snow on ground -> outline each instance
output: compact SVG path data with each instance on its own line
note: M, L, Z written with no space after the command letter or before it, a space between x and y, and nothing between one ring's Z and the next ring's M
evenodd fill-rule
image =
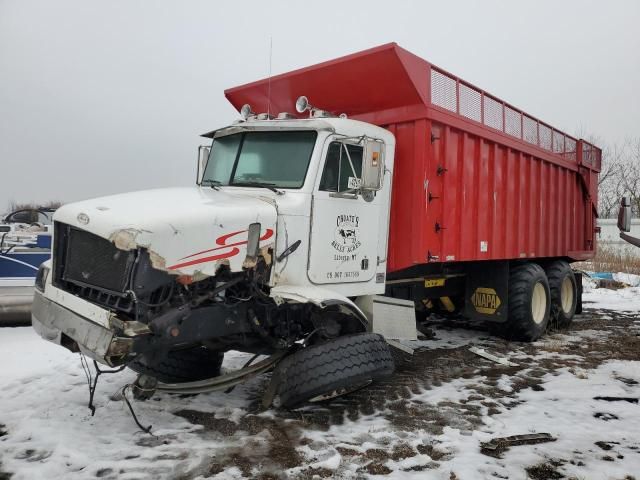
M386 477L396 479L425 478L425 469L431 476L426 478L451 478L451 472L459 479L495 478L512 479L543 478L562 478L529 476L523 467L561 459L563 473L569 478L620 479L640 472L640 421L638 405L623 401L609 402L593 399L599 395L631 397L637 398L640 392L636 384L630 386L614 379L621 375L628 381L640 382L640 362L609 362L583 376L578 376L566 370L543 376L544 391L526 389L513 398L514 407L494 416L482 415L482 427L471 430L459 425L445 426L442 435L410 434L396 431L382 412L375 416L362 418L331 427L328 432L315 432L308 435L318 444L330 444L357 449L361 452L378 448L382 445L405 444L414 449L423 446L435 447L440 464L436 467L420 468L434 463L431 457L423 454L389 461L384 465L390 469ZM496 459L480 453L479 445L494 438L541 432L551 433L558 441L531 446L512 447L505 455L505 459ZM485 379L477 377L465 380L456 379L438 388L417 395L413 398L437 406L476 394L475 387ZM355 469L351 465L340 472L346 479ZM603 447L596 446L594 442L601 442Z
M493 477L514 479L527 478L520 466L537 464L542 458L572 458L584 464L579 466L567 462L563 467L565 475L590 478L623 478L628 474L640 472L640 435L640 418L637 406L623 401L609 402L593 399L606 391L606 396L638 396L638 389L613 380L617 374L640 382L640 368L637 362L609 362L588 373L588 378L580 378L565 370L553 375L549 374L544 377L544 391L523 390L516 398L518 405L504 413L485 419L486 425L466 436L456 429L448 429L439 438L441 447L454 452L456 459L455 473L461 478ZM515 447L508 452L508 462L491 461L477 450L478 442L485 442L496 436L500 437L536 432L547 432L557 438L556 442L540 444L533 447ZM597 441L603 441L612 446L611 451L604 451L593 443ZM616 418L605 422L594 416L599 411ZM615 462L603 458L612 455L617 458ZM588 463L588 472L583 468Z
M584 290L582 300L585 308L592 308L604 310L612 310L620 312L640 312L640 287L622 288L618 290L610 290L606 288L595 288L594 284L587 281L584 286Z
M0 438L0 471L14 472L15 479L78 479L102 477L127 479L152 478L174 478L195 468L210 455L211 445L197 434L200 428L170 413L185 406L203 411L219 411L231 417L245 410L251 395L252 383L239 387L235 395L211 394L182 399L177 396L164 395L143 404L135 401L135 408L142 422L153 425L153 436L140 432L132 420L123 402L110 400L111 396L136 378L129 370L118 375L101 375L96 396L97 413L93 418L87 408L88 394L87 380L80 364L79 356L40 339L30 327L0 329L0 362L3 366L0 376L0 422L8 434Z
M630 286L636 287L640 286L640 275L624 273L619 272L613 274L613 279L620 282L624 283Z
M160 393L148 402L131 402L143 425L153 425L152 436L139 431L126 406L115 394L136 377L129 371L101 377L98 385L95 417L87 410L88 384L77 355L44 341L29 328L0 328L0 479L127 479L260 478L375 478L380 475L395 479L562 478L613 479L640 478L640 404L622 400L606 402L597 396L640 398L640 352L636 348L640 331L640 288L608 290L585 285L586 314L577 318L574 329L554 333L533 345L514 344L490 337L485 331L457 328L446 322L435 326L436 340L415 344L422 347L412 359L399 363L395 378L330 404L308 406L290 413L275 409L263 411L256 407L268 379L259 376L228 394L217 392L187 397ZM556 438L555 442L515 446L495 456L484 455L479 445L495 437L546 431ZM519 367L502 367L467 351L472 343L518 363ZM234 353L225 358L225 367L241 365L247 356ZM623 344L626 337L637 343Z

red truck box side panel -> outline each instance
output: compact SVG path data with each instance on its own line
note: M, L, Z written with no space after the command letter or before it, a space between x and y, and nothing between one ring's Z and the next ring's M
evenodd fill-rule
M312 104L336 114L345 113L351 117L388 128L396 137L395 161L389 239L388 268L391 272L426 263L556 257L578 260L592 257L595 251L595 228L598 173L600 169L601 152L597 147L562 132L490 94L393 44L388 44L368 50L227 90L225 94L238 111L245 102L264 110L293 112L295 100L299 95L307 95Z
M548 257L572 257L574 252L593 252L595 235L586 228L584 219L592 216L590 200L581 185L578 172L564 168L449 126L425 119L386 126L396 137L396 163L393 185L389 248L389 271L395 271L422 263Z

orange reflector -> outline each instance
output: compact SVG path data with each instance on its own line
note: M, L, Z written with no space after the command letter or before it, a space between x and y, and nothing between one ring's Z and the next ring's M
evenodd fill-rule
M193 283L193 277L189 275L182 275L177 277L177 282L183 285L189 285Z

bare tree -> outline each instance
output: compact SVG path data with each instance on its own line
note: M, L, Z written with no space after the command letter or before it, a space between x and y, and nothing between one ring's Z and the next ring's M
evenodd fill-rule
M598 184L598 196L599 202L598 209L600 218L610 218L616 215L620 199L623 194L624 189L621 180L623 168L625 161L625 149L624 145L613 144L604 146L602 152L602 164Z
M633 139L628 139L620 144L604 145L602 157L602 167L599 178L599 217L604 218L612 218L617 215L620 199L624 196L630 197L634 216L640 216L640 137Z
M635 216L640 215L640 138L625 141L625 157L622 171L620 176L622 185L624 189L624 194L630 197L632 209Z

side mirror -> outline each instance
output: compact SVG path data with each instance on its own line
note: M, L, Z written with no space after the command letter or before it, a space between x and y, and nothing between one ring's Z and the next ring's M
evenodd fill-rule
M198 147L198 152L197 175L197 184L199 185L201 184L205 169L209 156L211 147L202 145Z
M620 208L618 214L618 219L617 224L620 231L626 232L630 232L631 226L631 205L629 197L622 197Z
M379 191L382 187L384 176L384 158L385 150L383 141L366 138L364 142L362 173L360 189L364 190Z

